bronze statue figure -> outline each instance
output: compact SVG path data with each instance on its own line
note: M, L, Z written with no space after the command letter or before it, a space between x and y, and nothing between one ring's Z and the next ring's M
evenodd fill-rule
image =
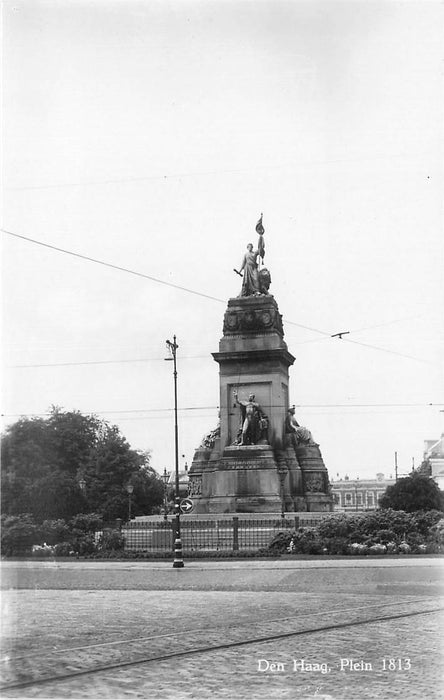
M236 273L243 277L243 280L240 297L251 296L259 294L268 294L271 278L269 271L265 268L259 270L258 258L264 259L265 254L264 233L264 229L262 223L262 214L256 226L256 232L259 234L257 248L255 251L252 243L248 243L239 271L235 269Z
M236 443L240 445L257 444L260 442L268 442L267 431L268 433L268 419L261 409L259 404L255 400L255 395L251 393L247 402L239 400L237 390L232 393L237 403L241 408L241 418L242 424L240 441Z
M244 254L241 266L239 272L243 274L243 279L241 292L241 296L249 296L260 293L258 269L257 259L259 255L259 250L253 250L253 244L249 243L247 246L247 252Z

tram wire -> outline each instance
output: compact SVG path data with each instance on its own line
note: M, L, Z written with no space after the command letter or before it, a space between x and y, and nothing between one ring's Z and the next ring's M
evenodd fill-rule
M160 284L188 293L221 303L225 304L226 300L186 287L137 271L63 248L2 228L0 230L5 234L15 238L77 258L135 276L147 279L156 283ZM340 337L339 341L351 343L382 352L409 359L426 364L433 365L434 363L427 360L396 351L376 346L347 338ZM295 322L285 318L284 322L291 325L299 327L327 338L335 337L329 332ZM366 330L364 327L357 330L359 331ZM401 319L395 319L396 322Z

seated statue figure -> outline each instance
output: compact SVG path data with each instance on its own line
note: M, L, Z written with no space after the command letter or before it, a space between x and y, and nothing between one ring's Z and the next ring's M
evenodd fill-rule
M265 295L269 295L269 289L271 282L271 277L270 273L268 269L264 267L259 271L258 276L260 293Z
M299 425L295 416L295 407L293 406L292 408L288 409L285 424L285 433L290 439L292 444L295 449L300 444L316 444L314 441L310 430L305 427Z

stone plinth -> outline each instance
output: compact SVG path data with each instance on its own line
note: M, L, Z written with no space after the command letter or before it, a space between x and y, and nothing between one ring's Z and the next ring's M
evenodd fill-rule
M224 320L224 335L219 344L219 352L212 354L220 368L220 390L221 444L223 448L235 441L239 430L240 412L233 398L233 392L237 391L240 398L246 399L250 393L255 394L255 399L269 419L268 442L274 446L282 446L283 428L288 402L288 367L293 364L295 358L290 354L283 338L282 321L275 298L270 295L253 297L243 297L229 300Z
M242 513L247 512L280 512L281 508L280 483L278 471L273 449L270 445L250 445L248 446L229 446L225 448L218 462L212 465L208 463L206 468L201 471L201 491L202 497L196 504L196 512L207 512L211 513L224 512Z
M323 460L318 444L299 444L295 450L298 462L301 468L303 478L302 482L304 495L307 506L307 510L311 512L318 511L332 510L331 505L332 497L329 491L329 484L328 473Z

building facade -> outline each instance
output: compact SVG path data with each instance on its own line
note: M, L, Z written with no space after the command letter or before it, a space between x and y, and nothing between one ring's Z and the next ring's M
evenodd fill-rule
M347 476L342 479L331 480L331 489L334 500L334 511L350 512L369 511L376 510L379 506L379 500L385 492L387 487L395 483L395 479L391 476L387 479L383 473L377 473L375 479L351 479Z
M424 447L423 462L420 468L420 471L435 480L441 490L444 490L444 432L438 440L426 440L424 443Z

